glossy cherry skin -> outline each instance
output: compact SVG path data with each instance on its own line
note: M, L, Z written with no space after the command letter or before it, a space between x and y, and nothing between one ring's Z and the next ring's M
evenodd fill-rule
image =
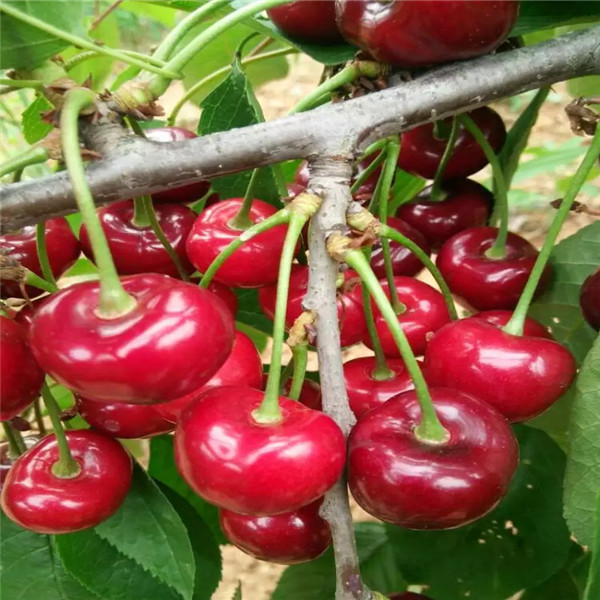
M227 259L215 275L215 280L232 287L251 288L267 285L277 280L280 258L287 229L287 225L279 225L247 241ZM222 250L232 241L240 236L242 232L233 228L229 224L240 209L243 199L233 198L221 202L206 209L196 219L186 244L188 256L198 271L204 273L209 266ZM250 217L253 223L258 223L275 214L278 210L271 205L260 200L253 200Z
M65 218L60 217L48 220L44 224L47 250L50 265L55 278L59 278L77 259L80 254L80 247L78 241ZM39 276L42 276L41 266L38 259L36 241L36 225L25 227L16 233L10 233L0 236L0 250ZM15 282L6 280L0 280L0 293L3 298L12 297L22 298L22 294L19 284ZM25 286L28 296L35 297L44 292L34 286Z
M366 412L384 403L391 398L415 387L402 360L389 360L387 365L394 373L390 379L375 379L373 375L376 365L375 357L360 357L346 362L343 367L345 383L351 410L357 418L361 418Z
M428 123L403 133L401 137L401 148L398 164L402 169L428 179L434 179L447 144L447 140L434 137L434 124ZM454 150L443 174L443 179L463 179L479 171L488 164L487 158L474 138L461 125ZM500 151L506 138L506 130L502 119L495 111L488 107L483 107L468 113L480 129L496 153ZM450 128L451 119L447 119L443 121ZM485 2L478 2L482 4L490 4ZM415 1L408 4L417 4Z
M489 2L457 0L441 2L430 0L422 0L418 2L361 0L335 0L338 26L344 38L366 51L379 61L406 68L411 68L470 58L491 52L507 38L517 18L519 1L505 0Z
M280 402L283 420L273 425L258 424L251 415L261 402L265 393L250 388L236 387L221 387L210 390L183 412L175 433L175 462L180 473L194 491L209 502L241 514L272 515L295 510L318 499L338 480L344 468L346 444L343 434L335 422L325 414L312 410L297 402L281 397Z
M582 286L580 296L580 307L584 317L590 326L597 330L600 330L600 269L585 279Z
M495 507L505 494L518 462L518 444L507 421L491 406L482 400L454 390L432 387L430 391L438 417L450 434L449 440L442 444L431 444L419 441L413 431L419 422L421 414L415 391L405 392L366 414L355 426L349 437L348 458L350 491L360 506L376 518L410 529L448 529L469 523L485 515Z
M394 275L400 275L411 276L415 275L422 270L423 266L422 262L408 249L402 245L394 241L390 241L390 253ZM387 221L388 225L413 241L428 255L432 252L429 244L423 235L415 228L398 218L393 217L389 217ZM377 242L373 247L371 258L371 267L378 278L382 279L386 277L384 258L381 243Z
M486 225L492 211L494 202L493 196L485 187L474 181L466 179L448 180L443 185L442 190L446 194L444 199L440 201L434 201L430 199L432 185L426 188L411 202L401 205L396 214L401 219L406 223L421 232L429 244L434 248L438 248L449 238L459 232L472 227L480 227Z
M207 194L210 188L210 182L206 181L200 181L176 187L153 194L152 198L155 203L168 203L181 204L194 202ZM147 129L143 132L147 139L157 143L173 142L177 142L197 137L195 133L186 129L179 127L160 127L152 129Z
M31 344L37 360L49 375L81 396L108 402L143 403L163 402L180 397L197 389L212 377L225 361L231 350L234 338L234 326L232 316L222 301L213 294L194 285L156 274L128 276L122 280L125 290L135 298L137 305L125 315L111 319L97 317L99 286L97 282L85 282L68 287L47 299L37 311L30 329Z
M478 318L468 318L447 325L436 333L428 344L425 356L425 365L428 383L470 393L486 401L512 422L526 421L543 412L567 391L576 374L576 364L570 352L558 342L540 337L520 337L506 333L497 327Z
M358 277L355 272L349 270L344 272L345 281L338 292L337 306L340 323L341 346L348 346L360 342L366 333L366 323L362 306L362 297ZM294 264L292 268L288 297L286 319L286 326L290 328L303 311L302 303L308 289L308 279L309 271L307 266ZM276 300L276 284L260 288L258 295L259 303L262 310L269 318L273 319Z
M477 310L514 309L525 286L538 255L536 248L525 239L513 233L508 234L505 257L500 259L489 258L484 254L493 244L497 236L498 230L492 227L466 229L452 237L442 245L437 258L437 265L453 293L461 299L464 304ZM548 283L551 275L550 267L546 267L544 274L535 294L542 293Z
M424 282L408 277L396 276L394 280L400 302L405 306L406 311L398 315L398 319L413 351L417 355L424 354L428 338L436 331L450 321L450 316L442 294ZM377 306L372 301L376 329L385 356L389 358L401 358L400 353L388 327ZM389 299L389 286L387 281L380 281L381 284ZM371 341L369 336L365 335L363 342L371 348Z
M49 435L16 460L9 473L2 491L1 502L2 508L9 518L26 529L43 534L55 534L70 533L96 526L116 512L125 498L130 487L132 472L132 462L128 453L116 440L91 430L71 430L66 433L72 456L79 464L81 471L77 476L70 478L59 478L52 473L52 467L58 460L58 447L54 433Z
M25 409L39 394L44 378L44 373L36 361L33 354L29 343L26 329L12 319L0 315L0 421L6 421L12 419Z
M319 43L331 43L342 41L342 37L337 27L335 16L335 0L313 0L309 2L298 0L267 10L267 14L273 23L286 34L301 41Z
M319 509L322 503L321 499L294 511L269 516L242 515L225 509L220 510L220 525L228 540L244 552L258 559L280 564L296 564L313 560L326 551L331 542L331 532L328 524L319 514Z
M121 275L129 275L141 273L160 273L179 278L179 271L151 227L137 227L133 224L134 206L133 201L127 200L112 204L99 210L98 213L117 271ZM154 207L157 219L166 237L181 261L188 274L195 271L185 252L185 243L197 215L190 209L180 204L167 204ZM93 253L86 227L83 225L80 232L80 240L84 254L93 261Z
M482 319L492 324L501 329L505 326L513 315L513 311L503 310L491 310L473 314L470 318L477 318ZM526 317L524 325L523 335L527 337L539 337L552 340L554 339L552 335L546 327L534 319L529 317Z
M262 361L259 352L250 338L240 331L236 331L233 347L226 361L212 378L199 389L183 397L168 402L157 404L152 407L158 414L171 423L177 423L184 409L207 390L224 386L245 386L260 389L263 381Z

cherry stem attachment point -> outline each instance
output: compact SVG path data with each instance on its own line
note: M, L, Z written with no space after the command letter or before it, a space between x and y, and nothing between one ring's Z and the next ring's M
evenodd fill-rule
M445 170L452 156L458 135L459 127L458 119L453 117L449 136L447 140L446 146L439 165L438 165L430 193L430 198L435 201L443 200L445 194L442 189L442 183Z
M145 200L145 196L140 196L133 199L134 209L132 220L132 224L137 228L143 229L150 227L150 221L146 206Z
M2 424L6 439L9 445L10 456L15 458L24 453L27 449L20 433L12 427L9 421L3 421Z
M43 278L49 283L54 286L55 290L57 288L56 281L50 263L47 250L45 231L45 223L39 223L36 227L36 247L38 259L40 264Z
M239 210L233 218L229 221L228 225L232 228L240 231L244 231L250 228L254 223L250 217L251 210L254 199L254 195L260 173L260 168L256 168L252 172L242 203Z
M58 289L58 288L55 282L50 282L40 277L35 273L27 268L23 268L25 276L24 283L30 285L47 292L51 293L55 293Z

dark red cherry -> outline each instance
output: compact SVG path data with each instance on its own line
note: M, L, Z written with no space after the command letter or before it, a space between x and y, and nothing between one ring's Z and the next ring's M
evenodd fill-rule
M65 218L60 217L48 220L44 224L47 251L49 262L55 278L59 278L77 259L80 253L79 243ZM36 225L23 227L19 232L10 233L0 236L0 251L15 259L24 267L32 271L39 276L42 276L41 266L38 259L36 241ZM22 298L20 286L16 282L5 280L0 280L0 293L3 298L12 297ZM43 292L34 286L26 286L27 296L34 297L39 295Z
M267 13L272 22L286 34L301 41L319 43L331 43L342 41L342 37L337 27L335 16L335 0L313 0L309 2L299 0L269 9Z
M573 357L567 349L555 341L539 337L520 337L506 333L494 325L479 318L468 318L448 324L436 333L428 344L425 356L425 366L429 385L450 388L473 394L493 406L509 420L515 422L528 420L543 412L567 391L576 374L576 365Z
M322 503L320 499L308 505L293 511L270 516L243 515L224 509L220 509L220 525L228 540L244 552L261 560L282 564L296 564L313 560L322 554L331 544L331 532L328 524L319 514L319 509Z
M258 424L251 415L259 406L264 396L263 392L249 388L237 387L221 387L210 390L183 412L175 433L175 459L179 472L196 493L213 504L242 514L271 515L295 510L318 499L338 480L344 468L346 440L337 424L325 414L310 409L298 402L280 397L282 421L272 425Z
M52 467L58 460L58 445L54 434L47 436L16 460L9 473L2 491L1 502L3 510L10 519L26 529L43 534L58 534L74 532L96 526L116 512L125 498L130 487L132 472L132 462L130 456L116 440L90 430L72 430L66 432L70 450L81 469L80 474L70 478L60 478L53 474Z
M402 169L428 179L434 179L447 144L447 139L434 137L434 124L428 123L401 134L401 148L398 164ZM479 171L488 164L487 158L474 138L460 125L458 136L452 155L444 171L443 179L463 179ZM500 150L506 138L506 130L502 119L495 111L488 107L483 107L468 113L497 154ZM449 128L451 124L451 119L446 119L442 122Z
M216 295L224 302L234 318L236 317L238 302L235 292L226 286L215 281L211 281L207 289Z
M15 313L13 317L16 322L19 323L29 334L29 329L32 322L36 309L40 306L44 299L44 297L24 305L17 311Z
M375 357L360 357L344 363L343 370L350 407L356 417L360 418L371 409L381 405L394 396L414 388L414 385L402 360L389 360L387 365L393 372L392 377L385 379L376 379L374 375L376 364Z
M513 315L513 311L503 310L491 310L473 314L471 318L480 318L502 329L508 322ZM539 337L552 340L554 339L552 335L545 326L532 318L526 316L524 327L523 335L529 337Z
M468 1L460 0L440 2L432 0L421 0L417 2L408 2L397 0L336 0L337 23L343 36L373 56L379 61L406 68L412 68L470 58L491 52L507 38L517 18L519 2L514 0L503 0L495 2Z
M152 407L158 414L171 423L177 423L183 410L197 398L209 389L225 386L245 386L260 389L263 381L262 360L256 347L250 338L240 331L236 331L233 347L226 361L212 378L199 389L183 397L168 402L157 404Z
M584 317L590 326L597 330L600 330L600 269L586 278L582 286L580 296L580 307Z
M433 333L450 321L450 316L442 294L424 282L408 277L396 276L394 280L399 299L404 306L406 310L398 315L398 319L413 351L417 355L424 354L428 339ZM373 302L373 309L377 333L386 357L391 358L401 358L399 350L384 319L378 309ZM388 281L380 281L386 295L390 298ZM371 341L369 336L365 335L363 342L371 348Z
M490 227L468 229L452 237L442 245L437 258L437 265L453 293L463 300L465 304L477 310L514 309L525 286L538 255L536 248L525 239L513 233L508 234L505 257L500 259L486 257L486 251L494 244L499 229ZM541 293L548 283L551 274L550 267L546 267L536 293Z
M422 442L415 437L414 429L419 423L421 413L415 391L406 392L367 413L354 427L349 438L349 483L352 494L361 507L376 518L410 529L446 529L461 526L482 517L494 508L505 494L518 463L518 444L507 421L491 406L482 400L454 390L434 387L430 389L438 417L451 436L447 442L439 444Z
M252 288L267 285L277 280L280 258L287 229L287 225L280 225L252 238L246 242L228 258L215 275L215 280L232 287ZM232 198L218 203L205 210L197 217L187 241L186 247L189 258L199 272L204 273L211 263L229 243L240 236L243 232L233 228L230 224L242 205L243 198ZM277 209L271 205L260 200L253 200L249 217L254 224L260 222L276 213Z
M340 323L341 345L347 346L360 342L366 333L366 325L362 305L362 299L359 279L355 272L349 270L344 272L344 282L339 289L337 306ZM286 319L286 326L290 328L303 311L302 303L307 292L308 286L308 267L301 265L293 265L290 280ZM276 300L276 284L260 288L258 296L261 309L269 318L273 319Z
M307 378L303 382L298 401L309 408L320 411L322 410L322 397L320 385L316 382ZM284 394L289 394L292 381L290 378L284 388ZM266 378L263 384L266 385Z
M234 326L232 316L222 301L213 294L194 285L156 274L126 276L122 281L125 289L138 303L130 312L112 319L103 319L96 315L99 296L99 282L86 282L73 285L49 297L37 310L30 331L31 345L37 360L49 375L79 395L108 402L143 403L163 402L180 397L197 389L212 377L225 361L231 350L234 338Z
M402 245L391 240L390 245L390 253L394 275L414 276L423 268L423 264L412 252ZM429 244L423 235L415 228L400 219L393 217L388 217L387 224L391 227L397 230L417 244L428 255L432 252ZM385 266L381 244L378 242L373 247L371 258L371 267L378 278L382 279L386 277Z
M432 186L426 188L411 202L401 205L396 214L401 219L406 223L421 232L433 248L438 248L449 238L466 228L485 226L493 208L494 200L493 196L485 187L474 181L466 179L458 179L445 182L442 187L445 197L440 201L435 201L430 198Z
M153 194L152 198L155 203L167 203L182 204L194 202L207 194L210 188L210 182L206 181L200 181L178 187L174 181L175 187ZM148 129L144 131L146 138L154 142L162 143L169 142L177 142L197 137L195 133L186 129L172 126L174 127L161 127L152 129Z
M151 227L138 227L133 224L134 204L130 199L112 204L99 210L98 213L117 271L121 276L142 273L160 273L179 278L179 271ZM192 273L194 269L186 256L185 243L197 215L190 209L180 204L156 205L155 212L159 223L165 235L188 273ZM86 227L83 225L80 232L80 240L83 252L93 261L93 253Z
M29 344L26 330L14 320L4 316L0 316L0 421L10 420L21 412L34 400L38 397L44 378L44 373L36 361Z

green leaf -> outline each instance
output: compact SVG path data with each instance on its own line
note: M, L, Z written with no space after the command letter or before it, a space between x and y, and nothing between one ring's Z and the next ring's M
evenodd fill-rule
M13 68L31 70L42 64L45 60L52 57L71 44L25 23L10 15L2 14L0 21L0 37L2 37L2 46L0 52L0 61L3 69ZM4 4L11 6L26 14L41 20L57 28L82 37L87 37L83 25L83 19L91 4L82 0L4 0Z
M241 583L238 583L238 585L234 594L232 598L232 600L242 600L242 588Z
M261 310L258 300L258 291L255 289L235 289L238 301L238 309L236 315L236 320L270 336L273 330L273 323Z
M199 497L180 476L175 465L173 447L173 437L168 435L153 437L150 443L150 459L148 473L160 482L173 490L189 502L208 526L219 544L224 544L228 543L221 530L219 523L218 508Z
M569 432L570 440L570 452L568 456L564 491L565 515L572 532L581 544L592 545L594 533L594 514L600 489L600 337L598 337L585 360L575 383L575 397L572 409Z
M333 552L330 547L321 557L309 562L291 566L286 568L279 580L276 588L272 595L271 600L314 600L330 600L335 597L336 576Z
M591 563L589 569L589 576L584 596L584 600L597 600L600 596L600 494L596 497L595 524L594 537L593 541Z
M22 117L22 129L25 140L30 144L34 144L44 138L53 129L53 125L42 120L41 113L49 110L53 108L52 104L46 100L44 96L38 96L24 111Z
M135 464L131 488L123 504L114 516L94 528L97 534L158 579L173 588L184 598L191 600L194 587L194 564L191 543L184 525L178 515L164 495L143 469Z
M521 2L519 17L510 35L519 36L536 31L574 24L596 22L600 20L600 2L593 0L576 1L572 0L563 0L561 1L541 2L527 1Z
M424 188L426 183L424 179L406 172L401 169L397 169L394 177L394 181L392 189L392 197L389 204L389 213L393 215L401 205L411 200Z
M438 600L454 600L461 598L504 600L517 592L545 581L565 563L569 549L569 533L561 513L561 494L565 457L553 441L543 432L516 425L515 431L519 440L521 461L507 495L500 505L488 515L472 524L452 530L440 531L409 531L390 525L386 526L388 536L393 542L403 575L410 583L428 585L427 593Z
M572 79L567 82L567 88L571 96L576 97L591 97L597 94L600 89L600 75L592 75L590 76Z

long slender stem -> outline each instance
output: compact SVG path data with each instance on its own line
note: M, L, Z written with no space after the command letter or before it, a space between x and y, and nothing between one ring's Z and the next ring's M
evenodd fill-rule
M515 335L522 335L527 312L532 301L536 290L552 252L556 238L569 214L572 205L581 188L585 182L590 171L594 166L600 154L600 126L598 126L591 144L584 158L571 181L569 187L549 229L544 242L525 287L521 295L511 318L503 328L505 332Z
M40 277L37 274L30 270L25 268L25 276L24 283L38 288L47 292L52 293L56 292L58 288L57 287L56 283L51 283Z
M46 428L43 417L41 409L40 400L38 397L33 404L35 419L38 430L39 433L42 437L46 435Z
M26 451L26 447L19 433L11 426L10 422L4 421L3 420L2 425L6 439L9 445L9 450L11 457L17 457Z
M306 373L308 358L308 342L304 342L294 345L292 348L293 360L292 359L293 371L292 381L289 392L286 396L294 400L298 400L300 396Z
M230 227L237 230L244 231L250 228L254 223L250 217L250 213L254 199L254 195L260 173L260 169L256 167L253 171L249 182L240 208L234 217L228 223Z
M39 223L36 227L36 246L38 258L41 268L43 278L48 282L56 287L56 280L52 271L48 255L45 232L45 223Z
M381 152L359 175L354 182L351 187L351 193L355 194L358 190L364 183L376 170L383 162L386 158L385 152Z
M49 156L47 150L40 146L32 146L22 153L5 161L0 167L0 177L15 171L21 170L30 165L42 163L48 160Z
M88 51L82 52L65 61L63 65L64 70L68 72L85 61L93 59L101 55L102 54L95 50L90 50ZM144 60L151 64L161 68L165 65L164 61L157 60L152 57L144 55L144 54L130 50L122 50L120 51L130 56Z
M136 302L123 288L112 259L109 247L97 214L86 177L79 146L78 126L79 112L94 103L95 95L92 91L84 88L75 88L67 92L60 120L63 151L68 173L76 197L76 201L91 242L95 261L100 273L100 291L98 315L104 318L112 318L128 312L135 306Z
M458 135L459 129L459 124L457 118L453 116L450 132L443 155L435 175L430 194L431 199L435 201L443 198L444 194L441 187L445 170L452 156Z
M140 229L150 227L150 221L146 206L145 200L146 196L138 196L133 199L134 206L134 210L132 220L132 224L136 227Z
M3 85L11 87L15 89L25 89L29 88L38 89L43 89L43 82L39 80L34 79L34 80L10 79L11 78L0 78L0 85Z

